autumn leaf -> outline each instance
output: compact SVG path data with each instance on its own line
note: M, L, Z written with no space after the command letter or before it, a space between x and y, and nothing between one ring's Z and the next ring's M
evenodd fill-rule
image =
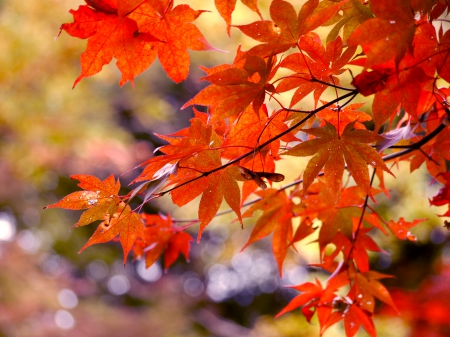
M80 249L79 254L88 247L94 244L105 243L114 239L118 236L124 252L124 265L126 262L128 254L133 247L136 240L143 236L143 224L138 214L132 211L129 205L121 202L118 207L115 213L100 224L96 230L85 245Z
M327 35L327 43L336 39L340 31L342 30L343 39L344 43L348 38L359 25L368 19L373 18L373 14L370 9L368 3L366 3L362 0L351 0L343 4L338 12L328 21L321 26L327 26L334 25ZM330 0L326 0L319 3L323 7L328 7L334 5L336 1Z
M251 106L248 106L241 117L237 118L228 131L226 138L222 145L223 149L222 158L233 159L264 143L279 134L289 129L285 123L289 115L287 111L278 110L269 115L266 105L263 105L260 110L256 112ZM264 161L270 160L266 155L269 150L272 157L275 159L279 152L281 141L289 142L299 140L290 133L274 141L260 151L264 157ZM247 168L254 170L260 170L265 165L258 165L258 158L251 159L251 166ZM263 170L272 174L273 171Z
M270 92L274 92L274 88L272 84L268 83L274 75L273 70L275 63L275 59L271 57L266 61L262 58L258 56L245 53L239 63L235 63L233 67L227 67L223 70L220 68L201 79L213 83L204 89L182 107L183 109L191 105L200 105L209 106L213 122L242 113L251 103L254 111L258 111L264 102L266 91Z
M276 89L279 93L297 88L291 99L290 107L292 107L313 91L314 99L316 106L322 94L328 87L326 83L333 85L341 85L338 76L346 70L342 69L353 55L356 49L355 47L348 48L344 50L341 37L327 44L325 49L319 36L315 33L308 33L300 38L299 46L301 50L309 55L309 57L303 53L295 53L288 56L281 62L280 67L289 69L295 72L293 75L287 76L281 80Z
M299 285L292 287L302 293L293 298L287 306L275 316L277 318L282 315L299 307L303 307L302 312L305 316L309 323L315 311L315 307L317 306L318 310L324 310L326 307L319 307L319 303L324 302L328 299L332 299L333 294L325 291L320 281L316 279L315 283L309 282ZM314 309L313 311L309 311L312 306Z
M362 325L370 336L375 337L376 335L375 328L372 319L372 315L366 311L362 309L356 304L352 303L347 306L344 312L336 311L331 315L328 321L321 329L322 333L331 326L339 321L343 320L344 325L345 333L347 337L353 337L358 331Z
M111 62L113 57L117 59L117 66L122 74L120 86L129 81L133 84L134 78L148 68L158 56L169 77L178 83L187 77L189 66L189 56L186 49L201 50L213 49L207 42L196 26L190 23L200 15L203 11L195 11L186 5L181 5L172 9L172 6L165 6L165 11L161 14L146 1L123 1L115 2L93 1L87 3L92 6L80 6L78 10L70 10L74 17L74 22L63 24L60 30L65 30L69 35L83 39L88 39L87 49L81 56L82 73L75 81L74 86L84 78L94 75L101 71L102 67Z
M342 135L343 131L347 125L354 122L354 129L366 129L362 122L370 121L372 117L366 113L358 109L366 103L353 103L355 104L350 104L342 108L335 105L330 106L320 111L316 116L331 124L333 124L338 131L339 135ZM328 102L323 102L321 103L325 104ZM321 125L325 125L324 121Z
M294 297L286 307L275 316L276 318L301 306L301 311L309 323L313 315L317 312L319 321L322 328L322 332L326 329L325 324L329 321L332 314L333 306L333 302L338 298L335 292L340 287L347 285L349 281L347 276L345 278L343 273L331 278L325 288L319 280L315 279L315 283L308 282L295 286L290 287L301 292L301 294Z
M409 229L426 220L428 219L417 219L412 222L407 222L402 216L397 222L390 220L387 225L387 226L396 237L401 240L405 240L406 239L410 241L415 242L417 241L417 239L409 230Z
M170 216L164 218L158 215L146 214L142 214L141 218L144 223L143 238L136 242L134 249L134 254L135 258L139 258L145 255L146 267L148 268L164 253L164 266L166 271L175 261L181 252L188 261L189 257L190 242L193 241L192 237L174 226Z
M293 228L292 227L292 203L288 198L285 192L272 189L256 192L262 199L250 207L242 216L247 217L251 216L257 210L263 210L263 215L257 221L246 243L242 249L244 249L253 243L267 236L273 232L273 243L272 247L273 251L280 275L282 275L282 266L288 250L292 237Z
M379 0L371 3L371 8L373 13L376 17L365 21L358 27L348 39L347 43L351 46L361 45L368 58L366 65L367 69L376 65L394 59L397 66L411 45L416 27L414 19L414 14L409 1L399 0Z
M315 0L311 0L305 3L298 14L296 12L291 3L281 0L273 0L270 6L270 15L273 21L264 20L254 22L250 24L237 26L243 33L258 41L263 43L250 49L249 53L266 57L272 54L276 54L281 53L297 45L298 39L303 35L317 28L332 17L347 0L339 2L327 7L318 7L319 1Z
M118 8L112 8L114 11L95 10L88 6L81 5L76 11L72 10L70 12L74 17L74 23L67 23L62 25L61 29L66 31L69 35L88 40L87 50L81 56L81 63L82 69L81 73L74 83L74 88L83 78L95 75L101 71L102 67L110 62L114 56L117 60L117 65L122 73L122 78L119 84L123 85L128 81L133 82L134 77L138 75L150 66L157 54L156 43L161 43L160 40L150 33L139 34L139 28L137 22L127 17L120 17L117 12Z
M221 16L225 20L227 27L227 32L230 37L230 33L232 13L234 12L237 0L215 0L215 6ZM257 13L261 18L263 20L257 4L257 0L241 0L241 2L253 11Z
M111 175L103 181L93 176L87 175L72 175L71 178L79 181L78 186L84 189L86 191L79 191L71 193L56 203L46 206L45 209L54 208L61 208L74 210L89 209L81 215L79 221L73 226L76 227L87 225L95 221L104 219L104 214L113 215L120 201L118 194L120 187L120 182L115 180L113 175Z
M385 278L392 278L392 276L383 274L373 271L367 271L362 273L358 273L354 285L355 296L354 300L358 302L359 306L363 309L371 313L374 313L375 304L374 297L381 301L390 306L398 312L398 311L388 291L385 286L381 284L378 280Z
M301 157L315 155L308 163L304 173L303 186L303 193L305 193L319 173L324 167L324 181L334 200L338 200L342 182L342 177L346 163L348 169L358 186L368 195L372 195L368 170L367 166L368 164L392 174L383 161L381 157L369 144L379 140L380 136L368 130L352 130L354 122L347 125L343 132L342 136L339 136L334 125L327 122L326 126L322 128L317 128L302 130L305 132L317 138L298 144L282 154L286 155L301 156Z
M442 206L448 204L449 204L449 210L444 214L439 216L445 217L443 216L450 216L450 172L446 172L441 174L440 175L445 179L446 183L439 191L430 201L430 205L437 206Z
M206 124L201 114L197 114L197 117L191 119L191 126L176 134L167 136L157 135L171 144L158 148L165 155L154 157L145 163L146 167L140 176L135 181L160 181L162 176L171 188L171 194L173 202L180 207L186 204L202 194L199 210L200 229L198 235L198 242L206 226L212 221L219 209L224 198L241 221L240 204L240 191L237 181L242 179L235 164L221 170L222 163L220 153L221 138L215 133L211 124ZM176 163L177 170L168 170L168 174L161 176L160 170L167 165L171 167Z
M193 10L189 5L179 5L173 8L173 1L162 1L166 6L152 7L150 3L154 6L152 2L144 2L128 16L137 22L139 27L139 34L151 34L164 42L156 44L157 54L163 68L167 74L174 82L178 83L184 80L188 75L190 62L190 58L187 49L198 51L211 50L215 50L206 40L198 28L191 22L198 18L205 11L199 10Z

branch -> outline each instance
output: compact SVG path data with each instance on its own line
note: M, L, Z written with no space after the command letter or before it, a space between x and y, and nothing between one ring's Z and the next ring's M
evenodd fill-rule
M402 151L390 154L382 157L382 160L386 162L397 158L419 149L435 137L442 131L447 127L446 122L443 122L434 130L429 134L416 143L409 145L408 148ZM303 181L303 179L299 179L279 188L279 191L282 191L294 186L301 184ZM260 197L247 202L242 205L241 208L250 206L263 199ZM200 219L172 219L173 221L178 223L187 222L198 222ZM216 216L221 216L233 212L233 210L229 209L217 213ZM320 177L324 175L324 172L320 172L316 177Z
M274 141L280 138L289 133L297 128L317 113L322 110L340 101L341 100L351 96L355 96L358 92L356 89L312 111L304 118L286 130L273 137L262 144L256 147L252 150L228 162L227 163L209 171L204 172L199 176L187 181L167 190L161 192L156 195L163 196L168 193L176 189L186 185L192 182L200 179L234 164L247 157L253 154L262 150L266 146L270 144ZM282 108L286 111L295 111L299 112L299 110Z

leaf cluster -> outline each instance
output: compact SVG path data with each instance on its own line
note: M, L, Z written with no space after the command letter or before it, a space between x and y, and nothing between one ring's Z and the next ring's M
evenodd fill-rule
M410 162L411 172L425 163L431 176L446 185L429 203L438 206L450 204L447 162L450 158L449 106L448 102L450 75L450 32L440 23L449 10L448 1L379 0L370 2L359 0L309 0L300 8L285 0L271 0L269 8L270 19L264 19L256 1L242 0L243 4L259 15L260 20L244 25L232 26L231 19L237 0L215 0L216 8L226 23L228 35L234 28L256 41L254 46L245 52L239 47L232 63L202 69L207 75L200 80L211 83L182 107L198 105L207 107L207 114L196 110L189 127L168 135L156 135L168 143L158 149L160 154L141 164L143 171L134 181L138 186L126 196L118 196L119 182L110 177L103 181L91 176L74 176L85 191L73 193L47 208L86 209L76 226L86 225L97 220L102 221L85 247L113 240L118 236L124 251L124 263L131 249L137 258L145 257L148 267L163 254L167 269L181 252L187 259L191 237L184 230L199 222L198 241L225 201L240 223L249 216L256 219L245 248L273 233L272 249L281 275L288 250L296 250L301 240L317 238L319 262L312 264L331 274L326 283L318 280L294 286L300 293L279 315L300 307L308 322L316 312L322 332L342 319L347 337L353 336L361 326L372 336L376 335L373 320L376 299L395 308L389 292L379 280L390 277L371 270L368 252L382 251L371 236L376 230L388 235L388 230L400 240L416 240L410 229L425 220L383 219L376 210L376 197L382 193L389 194L384 183L385 173L393 175L387 162ZM193 22L204 12L166 0L129 1L121 0L89 0L72 13L75 20L60 27L70 35L88 40L87 48L81 57L82 72L75 82L97 73L114 57L122 74L121 85L132 81L158 57L168 76L178 83L188 76L189 58L188 50L213 50ZM170 193L174 204L181 207L200 196L198 219L183 226L169 216L149 215L129 207L130 200L141 197L145 203ZM277 171L277 162L288 157L310 157L305 171L292 167L298 179L284 186L271 184L283 181L286 173ZM364 103L351 102L359 96L373 96L369 114L360 110ZM325 41L316 33L319 27L330 27ZM351 86L342 86L344 76L353 76ZM312 99L314 110L304 110L300 107ZM258 198L246 202L252 193ZM289 104L282 103L289 94ZM324 94L334 99L323 100Z

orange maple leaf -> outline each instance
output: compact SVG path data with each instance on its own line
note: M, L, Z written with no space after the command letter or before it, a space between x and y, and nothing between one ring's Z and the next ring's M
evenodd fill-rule
M219 67L202 79L213 83L204 89L182 107L182 109L194 104L199 105L209 106L211 115L212 123L226 118L241 113L252 103L254 111L258 111L264 102L266 91L271 92L275 92L273 85L269 83L275 72L273 68L275 64L275 60L272 56L266 61L261 57L247 53L244 53L240 59L235 61L233 67Z
M82 5L75 11L71 9L70 13L74 15L74 22L63 24L60 30L65 30L69 35L88 40L87 50L81 55L82 72L74 83L74 87L84 78L97 74L105 64L110 63L113 57L117 59L117 66L122 73L120 86L129 81L133 84L134 78L148 68L158 56L169 77L176 82L184 80L187 76L189 68L189 56L186 49L201 50L213 49L207 42L196 26L190 23L198 17L203 11L195 11L186 5L181 5L172 9L173 2L164 1L165 5L156 1L137 1L95 1L91 0L86 2L91 6ZM163 8L165 12L157 12Z
M303 130L305 132L318 138L316 138L299 144L282 154L297 156L308 156L315 155L308 163L304 173L303 186L303 192L304 194L322 169L324 167L324 180L327 187L335 201L338 201L342 183L342 178L346 163L348 169L358 186L367 194L372 196L368 168L368 164L392 174L383 161L380 155L368 144L378 140L382 137L373 132L366 130L352 130L354 122L347 125L340 137L335 126L327 122L326 126L322 128L315 128Z
M234 12L237 0L215 0L215 4L216 8L221 16L225 20L227 27L227 32L230 37L231 19L233 11ZM257 4L257 0L241 0L241 2L253 11L257 13L261 18L263 20Z
M417 219L411 222L408 222L402 217L397 221L390 220L387 225L387 226L396 237L401 240L405 240L406 239L410 241L415 242L417 241L417 239L409 230L409 229L426 220L428 219Z
M182 81L187 78L189 70L190 58L187 49L199 51L216 49L209 44L200 31L192 22L200 16L205 11L201 10L194 10L187 5L179 5L173 8L173 0L160 1L155 0L144 2L130 14L130 18L136 20L139 26L139 33L150 34L165 42L156 44L157 54L162 66L170 78L177 83Z
M357 0L353 1L348 1L341 6L339 11L328 21L321 26L327 26L334 25L327 35L327 43L332 42L338 35L342 29L343 41L347 41L348 38L351 34L361 23L370 18L373 18L373 15L369 7L368 3L365 3L364 0ZM329 6L329 3L335 3L331 0L321 2L325 6Z
M115 211L120 200L118 196L118 193L120 189L120 182L115 180L113 175L111 175L103 181L93 176L87 175L72 175L72 179L80 180L78 186L84 189L86 191L79 191L69 194L58 202L45 207L45 209L54 208L61 208L74 210L89 209L81 215L79 221L72 227L77 227L87 225L95 221L103 219L105 214L109 214L112 215Z
M273 21L263 20L254 22L247 25L236 26L245 34L258 41L264 43L249 49L250 53L266 57L272 54L277 54L285 51L297 45L299 37L317 28L334 16L339 9L347 0L342 1L329 6L325 6L321 7L318 0L310 0L302 7L298 15L291 3L281 0L273 0L270 6L270 15Z
M366 103L354 103L341 108L336 105L335 104L327 108L320 111L316 116L331 124L333 124L338 131L339 135L342 135L343 131L348 124L354 122L354 129L367 129L362 122L370 121L373 118L368 114L358 109ZM326 104L327 102L322 101L323 104ZM324 121L321 125L326 125Z
M251 217L256 210L263 210L264 213L258 219L247 241L242 250L251 244L267 236L273 232L273 251L280 275L282 275L282 266L292 239L293 230L292 221L293 214L292 209L293 203L288 198L285 192L274 189L269 189L256 192L262 199L250 207L243 215L243 217Z
M279 92L283 92L297 88L291 99L290 107L292 107L310 93L314 91L314 100L316 105L321 95L328 87L324 82L333 85L340 85L340 81L336 76L341 74L346 70L341 68L346 65L355 52L356 48L351 47L344 50L342 40L340 37L333 41L328 43L325 49L319 36L315 33L308 33L300 38L299 46L302 51L307 53L310 57L307 56L303 53L295 53L288 56L281 62L280 67L287 68L294 71L296 73L281 80L276 89Z
M79 254L88 247L94 244L105 243L114 239L119 235L120 235L119 239L124 253L124 265L126 262L128 254L133 247L135 242L138 238L143 237L143 224L138 214L132 211L129 205L128 205L121 201L116 211L111 217L107 216L105 221L101 223L85 245L80 249Z

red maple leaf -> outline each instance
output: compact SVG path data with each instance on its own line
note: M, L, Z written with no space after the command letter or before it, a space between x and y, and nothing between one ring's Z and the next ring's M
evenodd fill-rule
M366 103L353 103L355 104L350 104L342 108L334 104L335 105L330 106L316 114L316 116L331 124L335 126L338 131L339 135L342 135L343 131L347 125L354 122L354 129L366 129L362 122L370 121L372 117L366 113L358 109ZM323 121L321 125L326 125ZM328 102L323 102L321 103L325 104Z
M438 206L442 206L448 204L449 204L449 210L444 214L439 216L443 216L447 217L450 216L450 172L446 172L440 174L446 181L445 185L439 190L438 194L434 196L432 200L430 200L430 205Z
M141 217L144 223L143 238L137 242L134 248L134 254L135 258L139 258L145 255L146 266L148 269L164 252L164 266L166 270L173 264L181 252L188 261L189 257L190 242L193 241L192 237L188 234L174 227L170 216L164 218L158 215L142 214Z
M371 8L376 17L365 21L358 27L348 39L347 43L351 46L361 45L368 58L366 65L369 68L392 59L398 64L412 44L413 39L416 27L414 19L414 12L411 7L410 1L398 0L378 0L371 3Z

